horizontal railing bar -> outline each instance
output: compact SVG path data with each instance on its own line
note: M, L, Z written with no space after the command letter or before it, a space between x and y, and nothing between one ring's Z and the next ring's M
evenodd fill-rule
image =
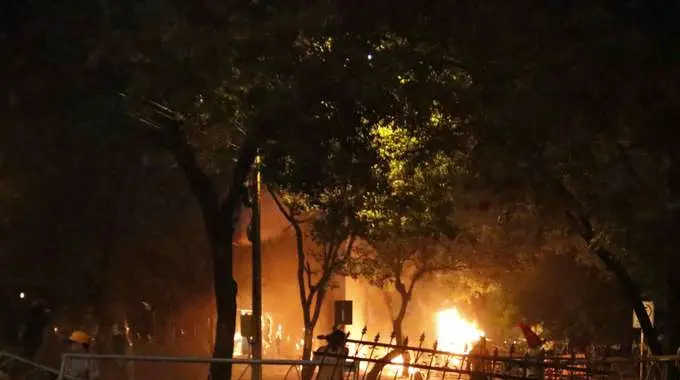
M5 357L18 362L29 365L36 368L49 373L56 375L58 375L58 371L54 369L35 362L29 360L24 358L17 355L6 352L0 352L0 357Z
M62 355L65 360L82 359L91 360L95 359L110 360L125 360L141 362L198 363L210 363L264 365L331 365L332 363L322 361L302 360L266 359L259 360L251 359L233 359L219 358L164 356L135 356L113 355L81 354L70 353ZM415 363L408 366L424 370L443 371L453 373L470 374L473 372L447 367L443 367L439 368ZM379 363L390 365L396 364L388 361L377 359L371 359L356 357L343 357L349 361ZM525 378L516 376L499 374L496 377L515 380L522 380Z
M136 356L84 354L68 353L63 355L64 360L83 359L116 360L143 362L159 362L192 363L197 364L220 363L224 364L263 365L328 365L328 362L315 360L264 359L258 360L254 359L222 358L192 357L168 356ZM425 370L465 374L472 374L472 371L465 370L460 368L445 366L430 366L418 363L409 363L409 367ZM386 365L400 365L389 361L385 360L352 356L342 356L341 358L347 361L377 363ZM608 372L591 370L583 368L559 367L546 367L575 372L586 372L594 374L608 374ZM507 379L523 379L522 377L514 376L507 374L494 374L495 377L499 377ZM516 359L515 364L526 364L544 367L546 363L527 363ZM320 356L333 357L333 355L322 355Z
M522 360L525 356L506 356L500 355L496 356L452 353L452 352L438 350L429 348L410 346L406 346L389 343L385 343L361 340L347 339L346 342L368 347L374 347L391 348L396 350L411 351L439 355L448 356L452 358L471 358L487 360L504 361L514 362L512 361ZM577 363L600 363L604 360L596 360L580 357L548 356L544 359L555 361Z
M24 358L15 354L10 353L6 352L0 352L0 358L7 358L18 362L24 364L28 365L34 368L34 370L38 370L49 373L55 376L59 376L59 371L55 369L46 366L32 361ZM70 376L64 376L63 378L73 380L77 380Z
M458 354L442 351L417 347L392 345L392 344L368 342L368 341L347 340L348 342L368 346L375 346L387 348L391 348L395 350L420 352L434 355L447 356L451 358L474 359L509 364L516 364L523 368L537 365L546 368L550 368L566 370L577 372L586 372L593 373L595 370L579 367L572 367L569 365L596 365L609 364L607 361L589 360L585 358L544 357L542 362L534 362L531 358L527 359L526 357L522 356L509 357L505 356L493 356L465 354Z
M250 359L228 358L191 357L171 356L144 356L122 355L104 354L106 355L89 354L65 353L62 357L67 360L80 359L90 359L113 360L133 361L156 362L177 362L202 364L213 363L236 364L251 364L274 365L317 365L322 362L307 360L271 359Z

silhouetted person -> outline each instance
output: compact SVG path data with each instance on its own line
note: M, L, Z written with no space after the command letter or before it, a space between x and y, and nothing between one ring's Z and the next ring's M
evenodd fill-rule
M326 340L328 344L319 348L314 354L313 360L321 362L319 366L319 371L317 376L317 380L343 380L344 364L349 352L345 345L346 337L345 333L340 330L335 330L330 334L318 337Z
M487 346L487 342L485 337L481 337L474 345L469 354L470 358L468 365L472 373L470 378L473 380L484 380L488 379L487 373L489 369L488 357L490 356Z
M127 333L127 323L121 327L117 324L112 325L112 347L114 355L130 355L132 346ZM113 362L116 364L118 374L118 378L125 379L132 379L134 374L133 362L126 360L117 360Z
M79 358L66 361L64 368L64 374L72 378L80 380L98 380L100 373L97 360ZM80 354L86 354L91 353L91 343L92 341L88 334L82 331L74 331L67 340L71 353Z
M28 311L26 319L26 329L23 336L22 343L26 357L29 359L33 360L36 354L42 345L44 336L44 331L49 323L49 313L43 300L33 301Z

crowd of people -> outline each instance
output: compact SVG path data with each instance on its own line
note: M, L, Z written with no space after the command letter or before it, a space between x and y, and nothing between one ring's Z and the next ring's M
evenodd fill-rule
M17 297L13 300L8 297L2 297L0 307L2 313L0 341L0 349L18 354L29 360L36 361L36 355L44 342L46 328L51 324L51 312L45 299L26 300L22 297ZM485 338L481 338L473 347L470 353L471 358L467 365L471 380L486 380L488 371L487 364L483 358L491 356ZM338 329L331 333L321 337L329 343L321 348L315 353L315 360L328 361L328 357L337 357L341 361L349 354L345 344L346 335ZM99 368L94 361L83 359L70 361L65 372L74 378L92 380L99 378ZM65 348L74 353L87 353L92 351L93 340L86 332L77 330L67 336ZM525 338L528 348L527 357L535 359L538 364L545 354L543 347L544 342L525 324L518 325ZM125 355L129 345L127 334L118 326L113 327L111 345L115 354ZM319 379L341 379L344 365L332 360L332 364L327 362L319 368ZM530 366L526 370L526 377L540 380L543 376L543 369L541 365Z
M0 298L0 350L20 356L30 361L37 362L42 361L38 357L48 335L47 327L51 325L52 319L51 310L46 300L41 298L26 299L25 294L21 293L15 297L8 296L4 293ZM64 373L73 378L87 380L94 380L99 378L99 369L95 361L74 359L68 362ZM64 351L75 353L90 353L93 340L85 331L76 330L69 334L65 340L60 342ZM116 339L116 333L114 330L113 339L114 345L125 347L125 343L117 342L121 339Z

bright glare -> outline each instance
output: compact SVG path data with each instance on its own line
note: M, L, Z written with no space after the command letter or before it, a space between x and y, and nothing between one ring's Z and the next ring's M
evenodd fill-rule
M20 298L23 299L25 298L25 293L23 292L22 291L19 295Z
M404 361L403 357L400 355L390 361L394 363L385 367L384 371L391 376L395 375L399 377L404 376L404 371L405 369L403 365ZM413 375L418 370L409 366L408 371L408 375Z
M474 323L463 318L455 308L439 311L436 315L438 348L440 350L463 355L468 353L472 347L485 333ZM405 375L404 360L401 355L391 360L391 364L384 367L384 374L390 377L397 377ZM370 356L374 358L384 355L387 352L373 352L368 345L359 347L351 342L348 346L351 355L355 355L359 357L366 358ZM461 362L460 358L451 358L449 363L455 366L460 366ZM360 362L360 371L366 371L368 366L368 362ZM408 367L408 375L411 376L418 372L417 368Z
M237 331L234 335L234 341L233 356L238 356L243 355L242 348L242 341L243 339L241 334Z
M367 57L368 60L372 60L373 57L372 54L368 54Z
M438 346L438 350L449 352L456 354L467 354L475 343L485 334L475 323L465 320L455 308L450 308L437 313L436 317ZM454 362L459 362L459 360L454 360Z

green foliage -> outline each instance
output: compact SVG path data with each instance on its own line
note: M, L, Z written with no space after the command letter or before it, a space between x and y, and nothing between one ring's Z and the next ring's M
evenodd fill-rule
M393 235L390 240L374 241L370 248L360 249L360 272L362 276L366 276L372 285L382 288L388 285L394 286L396 282L404 282L407 286L437 272L461 270L463 266L462 260L444 244L424 237L415 237L401 238Z
M309 223L308 239L335 252L352 235L374 248L364 266L377 284L395 280L383 271L401 265L413 273L466 260L509 267L532 257L531 243L539 243L544 251L567 251L580 231L564 216L567 211L587 220L596 234L588 246L608 248L655 297L668 293L678 265L675 227L680 219L680 162L672 128L677 118L677 57L670 37L677 28L664 17L653 27L647 22L660 12L635 1L623 8L598 1L576 5L546 4L540 7L492 0L473 6L468 1L395 3L313 2L301 8L290 4L201 2L185 4L164 0L52 4L38 1L25 5L26 23L0 42L15 59L1 60L13 106L1 111L19 124L54 124L63 134L40 129L32 141L34 153L44 150L48 136L93 147L86 157L97 157L98 148L119 144L130 131L120 116L127 111L159 128L158 112L179 116L189 147L196 151L200 168L224 189L231 186L238 149L252 139L264 156L264 178L281 196L291 215ZM5 177L5 162L0 161L0 181L14 189L36 188L61 178L54 169L74 164L66 158L33 160L31 153L23 153L28 173L46 173L44 179ZM493 212L479 213L472 207L480 194L493 200ZM157 102L153 113L138 109L140 99ZM56 203L68 192L63 189L44 203ZM89 206L93 209L111 207L98 199ZM81 233L96 241L94 228ZM459 245L442 250L441 246L452 241ZM120 105L119 91L129 95ZM95 190L108 194L103 184Z
M385 184L380 193L365 193L366 204L360 215L368 227L366 234L367 239L384 239L386 235L401 236L430 237L434 238L445 237L452 238L457 232L452 217L454 209L455 188L463 171L459 162L448 159L440 154L433 155L424 160L417 154L427 143L427 136L405 127L381 125L374 132L373 143L379 154L378 163L375 167L376 173Z

